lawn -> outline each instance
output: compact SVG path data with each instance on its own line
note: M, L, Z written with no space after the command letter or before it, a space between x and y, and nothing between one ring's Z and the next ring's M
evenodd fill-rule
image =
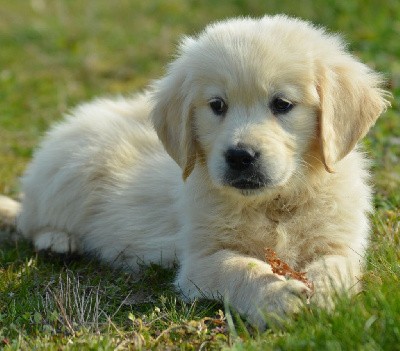
M283 13L302 17L341 33L349 43L350 50L373 68L384 73L388 89L393 93L392 106L380 119L364 141L365 148L373 160L376 214L372 216L373 227L363 292L350 300L340 299L333 314L316 309L307 310L280 330L272 329L259 333L252 329L227 307L211 301L199 301L190 305L183 303L172 289L173 270L164 270L157 266L143 267L141 274L133 276L127 272L114 271L93 259L34 252L29 243L2 241L9 233L5 229L0 234L0 349L11 350L23 349L70 350L158 349L313 350L400 350L400 50L400 3L396 0L306 0L297 2L286 0L235 0L231 1L189 0L121 0L113 2L105 0L20 0L10 1L0 0L0 193L15 197L20 193L18 180L41 137L51 123L61 119L63 114L78 103L98 96L127 95L162 75L181 35L196 33L211 21L239 15L259 16L264 14Z

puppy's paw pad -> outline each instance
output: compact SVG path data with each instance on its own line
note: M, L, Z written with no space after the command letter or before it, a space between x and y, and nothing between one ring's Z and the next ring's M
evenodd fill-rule
M58 231L45 231L36 235L34 241L34 245L37 250L50 250L54 252L61 253L65 253L74 252L76 249L76 244L74 239L64 232Z

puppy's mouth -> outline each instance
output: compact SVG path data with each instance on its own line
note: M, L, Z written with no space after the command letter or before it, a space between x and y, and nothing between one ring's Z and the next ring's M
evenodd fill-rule
M266 185L264 182L248 180L246 179L241 179L243 180L234 181L230 182L229 185L240 190L257 190L262 188L266 186Z
M231 172L226 175L225 181L225 185L238 190L241 194L246 196L260 193L264 189L269 186L269 180L262 174L257 172L249 175L244 175L232 174Z

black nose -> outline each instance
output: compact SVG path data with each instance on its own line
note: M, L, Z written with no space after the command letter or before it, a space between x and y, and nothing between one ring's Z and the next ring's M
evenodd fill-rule
M230 148L225 152L225 157L226 161L230 168L234 170L241 171L245 170L253 166L259 156L259 153L254 151L252 148L248 147L239 146L237 147Z

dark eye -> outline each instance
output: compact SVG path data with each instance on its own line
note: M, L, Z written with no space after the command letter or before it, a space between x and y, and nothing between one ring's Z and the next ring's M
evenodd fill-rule
M270 107L275 114L284 114L290 111L293 107L294 106L293 103L283 98L277 97L272 102Z
M209 101L209 105L213 112L217 115L224 115L226 112L228 108L227 104L225 102L222 98L216 97L218 98L214 98Z

